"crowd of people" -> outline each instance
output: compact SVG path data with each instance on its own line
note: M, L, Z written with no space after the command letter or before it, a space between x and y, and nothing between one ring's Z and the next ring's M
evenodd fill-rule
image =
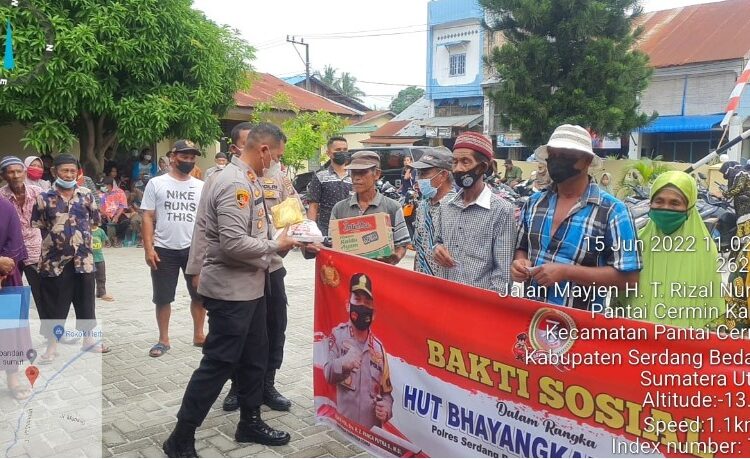
M24 274L32 292L48 343L39 364L51 363L57 356L57 343L48 324L66 319L73 304L84 351L108 353L109 347L87 335L96 319L95 298L109 301L102 250L109 239L117 247L137 224L151 276L158 338L147 354L158 359L170 351L169 322L181 271L190 296L194 346L203 347L203 359L188 383L175 428L162 447L169 457L195 457L194 436L228 379L232 384L222 406L228 411L241 410L235 440L272 445L287 444L290 434L270 427L260 418L261 403L275 410L289 410L292 403L275 389L275 374L283 362L287 309L283 256L296 247L309 259L324 247L320 244L295 242L284 229L277 234L268 209L298 195L280 165L287 139L277 125L241 123L232 130L230 152L215 155L215 167L197 172L196 157L203 153L189 140L177 141L168 156L155 161L149 149L141 152L124 179L116 166L108 168L98 187L88 183L76 158L66 153L51 159L3 157L0 172L7 185L0 189L0 276L4 285L21 285ZM700 318L663 319L654 316L656 302L686 305L676 299L657 298L648 286L675 279L705 286L722 282L715 269L717 250L695 207L698 192L693 178L682 172L666 172L652 184L650 221L638 234L627 207L610 193L610 177L596 184L589 172L602 161L593 151L590 133L579 126L561 125L534 154L540 162L534 181L537 189L517 217L514 205L491 191L485 180L496 173L492 140L477 132L459 134L452 151L444 147L424 147L419 158L408 163L402 180L420 195L412 237L407 229L401 204L379 192L380 156L367 150L349 155L347 140L334 136L326 143L331 165L315 173L310 184L307 215L326 236L335 219L385 212L390 215L395 253L379 261L398 265L411 244L415 250L414 271L505 295L518 293L513 285L524 284L521 296L552 304L591 311L608 300L602 296L583 297L569 293L572 286L609 286L629 293L615 299L645 308L647 319L679 326L705 326ZM370 324L354 318L372 316L372 295L366 274L352 279L353 337L365 344ZM651 247L659 238L692 237L701 242L693 252L656 251ZM9 388L17 399L29 397L14 368L6 368ZM519 168L506 160L504 179L511 185L523 179ZM381 400L367 416L381 420L390 417L390 406ZM715 295L699 303L723 308L723 297ZM329 378L341 378L342 368L331 367ZM349 371L361 364L346 359ZM625 287L640 285L637 294Z

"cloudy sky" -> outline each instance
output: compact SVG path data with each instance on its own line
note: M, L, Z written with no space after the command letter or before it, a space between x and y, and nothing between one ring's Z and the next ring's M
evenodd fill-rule
M205 12L208 17L221 24L227 24L241 31L243 37L257 49L255 68L282 78L304 73L304 47L286 43L287 34L303 38L309 43L311 71L322 70L325 65L331 65L341 71L348 71L359 80L358 86L366 93L365 102L372 107L385 108L396 93L407 85L425 85L427 0L381 0L370 2L358 0L317 0L311 1L289 0L258 1L240 0L194 0L194 7ZM707 3L713 0L642 0L646 11L670 8L699 3Z

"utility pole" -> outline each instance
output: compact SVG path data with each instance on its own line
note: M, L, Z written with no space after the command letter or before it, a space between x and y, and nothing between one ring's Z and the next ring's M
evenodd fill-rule
M309 48L309 44L304 42L304 38L300 38L297 42L296 37L292 36L291 38L287 35L286 41L291 43L294 45L298 44L305 46L306 50L305 54L305 58L303 61L305 65L306 72L305 89L309 91L311 90L310 85L310 71ZM302 59L301 54L300 57ZM296 45L295 48L296 51Z

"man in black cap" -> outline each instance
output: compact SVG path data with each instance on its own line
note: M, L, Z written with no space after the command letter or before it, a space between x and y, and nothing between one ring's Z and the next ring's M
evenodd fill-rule
M382 343L374 337L370 329L375 313L371 279L361 272L352 276L350 283L350 296L347 307L349 314L349 321L342 323L333 329L328 339L328 359L324 366L325 379L332 384L336 384L337 394L336 404L338 413L369 429L375 426L381 426L391 418L393 401L389 367L386 354Z
M149 353L150 357L160 357L171 348L168 330L171 313L171 304L174 300L180 269L182 269L191 298L191 311L194 327L193 344L201 347L205 340L204 327L206 312L201 298L186 271L197 210L204 182L189 175L195 166L196 156L202 153L190 140L179 140L174 144L170 172L154 178L147 183L140 208L143 212L142 234L146 263L150 266L153 288L153 301L156 306L156 316L159 332L158 342L151 347Z
M350 172L354 194L351 197L338 202L332 209L329 227L334 220L378 213L389 213L391 221L395 251L393 255L381 261L396 265L406 253L406 248L410 241L409 231L406 225L402 208L399 202L382 195L377 189L376 184L381 177L380 158L377 153L370 151L359 151L352 155L350 164L345 167Z
M433 259L433 248L436 242L434 221L439 210L441 201L452 198L455 194L452 170L453 154L448 148L442 147L425 148L419 161L411 165L417 172L416 187L422 199L417 209L414 228L413 244L416 251L414 270L418 272L440 277L443 268Z
M52 332L52 322L65 322L72 302L78 319L77 328L84 334L83 351L109 353L109 348L103 345L97 345L90 331L94 328L95 312L95 266L92 245L91 223L99 225L101 221L97 200L87 188L79 187L76 180L79 168L78 160L70 154L61 154L54 159L55 180L50 190L39 195L31 217L34 226L40 228L43 240L39 266L42 300L48 310L42 328L42 334L48 338L48 350L38 359L38 364L48 364L55 360L57 341Z

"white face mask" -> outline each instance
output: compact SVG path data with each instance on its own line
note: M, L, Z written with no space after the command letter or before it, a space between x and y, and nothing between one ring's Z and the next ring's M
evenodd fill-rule
M266 173L263 175L272 176L276 176L280 174L281 174L281 162L272 160L270 165L268 169L266 169Z

